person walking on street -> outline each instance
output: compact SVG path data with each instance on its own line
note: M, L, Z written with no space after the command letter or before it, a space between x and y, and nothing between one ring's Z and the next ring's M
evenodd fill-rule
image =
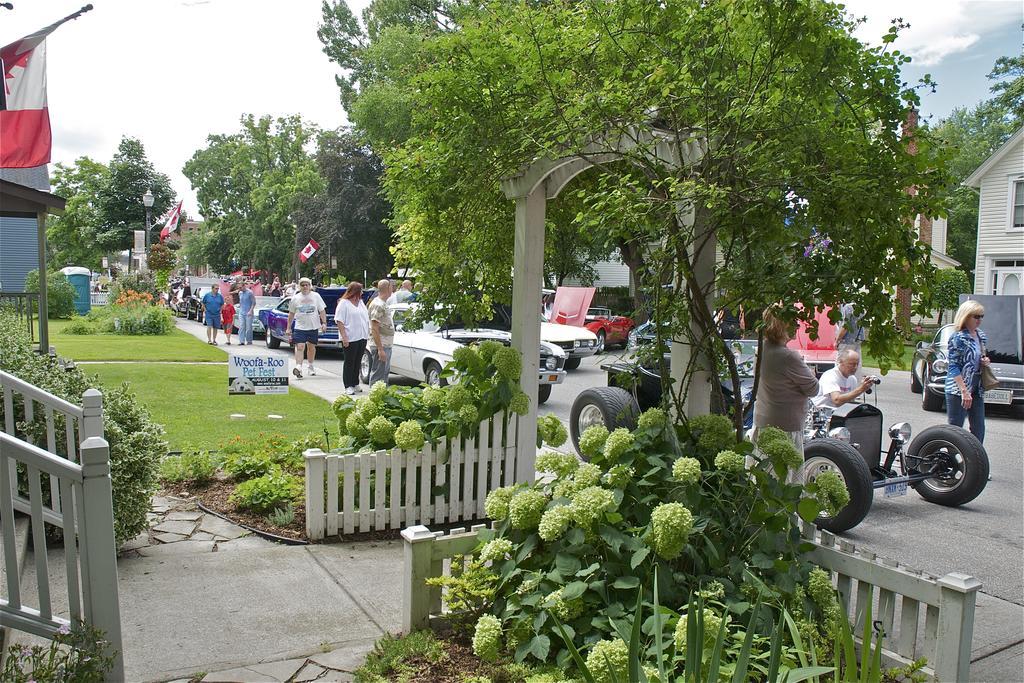
M220 292L215 283L208 292L202 298L202 303L204 310L204 321L206 328L208 344L217 345L217 331L221 325L221 309L224 304L224 300Z
M842 316L836 331L837 348L840 349L850 348L860 353L861 344L865 338L864 329L861 323L861 316L856 314L853 303L846 303L841 306L840 310Z
M239 343L242 345L252 345L255 301L255 297L249 285L249 281L243 281L238 296L238 313L240 317L239 330Z
M275 297L281 297L282 293L279 277L275 276L270 286L270 296Z
M985 415L984 392L981 382L982 368L989 365L990 361L985 350L988 336L979 328L984 315L984 307L976 300L967 300L959 307L954 320L955 331L949 339L947 352L948 366L945 382L945 395L948 423L961 428L968 417L970 432L983 444L985 435Z
M390 372L391 355L395 330L391 312L387 302L391 294L391 282L387 279L383 279L378 282L378 289L376 297L370 302L368 309L370 324L370 338L367 344L370 354L370 369L369 386L381 381L387 384Z
M221 310L221 319L223 328L227 341L227 345L231 345L231 337L233 332L234 320L236 314L236 310L233 304L233 296L229 293Z
M314 363L319 334L327 331L326 304L318 293L313 291L311 280L305 276L299 280L300 291L290 299L289 314L286 329L290 331L291 343L295 349L295 365L291 373L297 378L302 378L302 361L304 351L308 365L308 372L312 377L316 374Z
M414 299L415 295L413 291L413 282L407 279L402 282L401 286L395 294L395 303L405 303Z
M761 348L759 362L761 376L754 409L755 441L757 429L767 426L773 426L787 433L799 453L803 455L803 438L808 399L819 393L819 384L812 371L805 363L797 351L787 348L786 343L793 337L797 324L779 319L777 311L767 310L764 314L764 331L765 343Z
M343 348L344 357L343 372L343 382L346 395L353 395L359 390L360 368L370 332L370 324L367 309L362 300L363 284L353 281L348 283L346 290L336 306L335 318Z

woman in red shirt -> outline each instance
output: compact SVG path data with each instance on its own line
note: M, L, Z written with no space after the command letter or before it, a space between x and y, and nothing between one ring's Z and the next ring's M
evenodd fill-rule
M227 344L230 345L233 328L233 322L236 312L233 302L234 295L230 294L225 298L225 302L221 309L222 328L227 338Z

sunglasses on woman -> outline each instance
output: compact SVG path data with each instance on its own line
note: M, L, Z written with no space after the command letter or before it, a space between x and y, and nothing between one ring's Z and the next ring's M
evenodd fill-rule
M972 318L976 320L980 320L984 318L984 315L982 314L974 314L976 315L972 315Z

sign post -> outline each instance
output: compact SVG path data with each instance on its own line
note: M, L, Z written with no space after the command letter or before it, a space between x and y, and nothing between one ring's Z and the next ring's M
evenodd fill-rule
M289 389L288 363L286 358L274 356L251 356L229 355L228 370L228 394L234 395L287 394Z

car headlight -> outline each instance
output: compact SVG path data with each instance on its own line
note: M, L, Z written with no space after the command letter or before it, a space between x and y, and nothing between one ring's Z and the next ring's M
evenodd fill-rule
M545 367L549 370L553 370L557 368L557 359L553 356L548 356L545 361Z
M948 361L942 358L938 358L932 362L932 371L938 374L945 374L948 369Z
M851 436L850 431L845 427L838 427L830 430L828 433L829 437L846 442L850 442Z
M574 340L574 344L573 344L575 348L579 348L579 347L583 346L584 342L581 340Z
M912 434L912 430L910 424L906 422L900 422L892 425L889 429L889 434L890 438L898 440L904 443L910 440Z

